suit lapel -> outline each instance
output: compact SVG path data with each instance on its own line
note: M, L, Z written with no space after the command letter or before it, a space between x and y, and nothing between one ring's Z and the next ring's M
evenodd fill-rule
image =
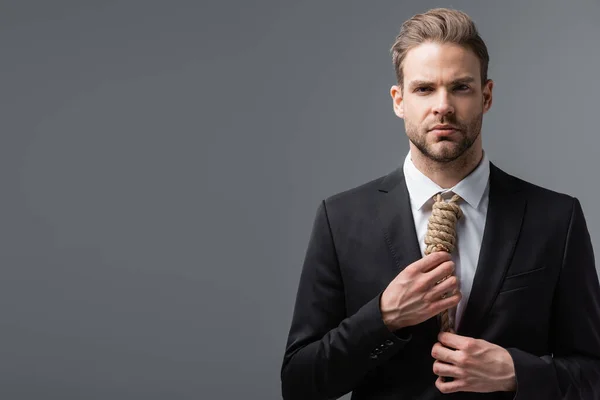
M414 222L409 195L402 168L400 167L385 177L379 187L378 217L387 246L395 263L394 277L409 265L422 257ZM421 325L423 329L431 335L433 341L439 330L439 325L436 317L432 317Z
M475 337L479 332L484 319L494 302L508 269L520 232L526 205L525 197L518 194L517 181L490 162L490 185L488 209L478 263L470 296L457 330L457 334Z
M400 272L403 268L422 257L418 241L411 209L409 193L406 186L403 172L400 167L384 178L379 188L380 195L379 198L378 217L383 230L386 243L396 264L396 274Z

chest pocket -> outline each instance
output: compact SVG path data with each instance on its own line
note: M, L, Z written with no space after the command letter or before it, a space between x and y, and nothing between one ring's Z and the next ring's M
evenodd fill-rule
M506 276L500 290L499 295L505 293L522 290L526 289L530 287L537 286L548 280L550 271L550 269L546 267L541 267L528 271L520 272Z

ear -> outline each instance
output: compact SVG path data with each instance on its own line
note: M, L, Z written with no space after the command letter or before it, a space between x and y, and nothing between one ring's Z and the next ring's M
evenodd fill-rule
M390 94L392 98L393 102L393 109L395 114L400 118L404 119L404 106L401 87L398 85L393 85L390 90Z
M492 104L493 97L492 94L494 84L493 80L489 79L488 79L485 84L483 88L483 112L485 113L491 108Z

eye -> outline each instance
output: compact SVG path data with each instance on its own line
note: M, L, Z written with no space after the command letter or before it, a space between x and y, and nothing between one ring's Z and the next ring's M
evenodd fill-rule
M457 91L464 92L469 90L470 89L468 85L464 84L460 84L460 85L455 86L454 90Z
M414 92L417 93L426 93L431 91L432 90L431 87L422 86L420 87L415 88Z

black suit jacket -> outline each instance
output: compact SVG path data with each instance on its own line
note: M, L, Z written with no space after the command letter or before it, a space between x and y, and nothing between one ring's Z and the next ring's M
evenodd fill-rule
M383 323L379 305L380 296L391 280L404 268L421 257L405 182L401 166L388 175L326 199L319 206L304 262L281 372L283 398L310 400L337 398L352 391L352 399L514 399L600 399L600 292L591 242L580 203L577 199L539 187L510 175L490 163L490 186L488 211L480 255L471 293L457 332L461 335L483 339L506 348L513 358L518 387L516 392L442 394L436 387L431 352L439 331L437 318L391 333Z

